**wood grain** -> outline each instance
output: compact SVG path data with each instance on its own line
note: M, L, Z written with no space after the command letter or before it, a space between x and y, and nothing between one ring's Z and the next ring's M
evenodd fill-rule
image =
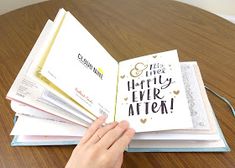
M197 8L188 5L173 1L159 0L121 0L117 1L113 0L72 0L68 1L58 0L56 1L50 1L26 7L0 16L0 117L0 168L25 167L57 167L64 167L74 147L75 146L45 147L10 147L11 139L9 134L13 126L13 119L14 113L10 108L9 102L5 98L6 94L34 44L42 29L48 19L54 19L58 9L62 7L71 12L89 31L115 59L121 60L152 53L173 49L178 49L180 61L193 60L198 61L205 84L230 100L235 106L235 91L234 87L235 77L235 25L212 14ZM232 151L228 153L125 153L123 168L166 168L188 168L207 167L230 168L235 167L235 120L226 104L214 96L208 93L212 105L227 141Z

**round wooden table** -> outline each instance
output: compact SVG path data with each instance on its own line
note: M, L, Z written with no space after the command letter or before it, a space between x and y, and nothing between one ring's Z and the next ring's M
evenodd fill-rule
M197 61L199 65L205 84L217 92L230 100L232 104L235 104L235 34L235 25L217 16L202 10L179 2L162 0L121 0L117 1L113 0L78 0L59 0L45 2L23 8L0 16L0 91L1 95L0 100L0 168L27 167L50 167L64 167L69 158L74 146L34 147L10 147L12 137L9 135L13 125L14 112L11 110L9 102L5 98L8 91L22 65L33 46L43 27L48 19L53 19L60 8L64 8L72 13L89 31L115 59L121 60L172 49L177 49L179 54L180 61ZM223 167L230 168L235 167L235 120L229 108L226 104L210 93L208 95L220 125L227 141L231 149L230 153L125 153L123 167L138 168L188 167L192 168L205 167L221 168Z

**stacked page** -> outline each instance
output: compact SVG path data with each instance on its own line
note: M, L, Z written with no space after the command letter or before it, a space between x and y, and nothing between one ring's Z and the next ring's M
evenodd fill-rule
M16 146L29 145L62 145L77 144L91 123L100 115L107 115L107 123L115 121L127 120L137 133L130 144L128 150L133 151L223 151L229 150L215 117L207 97L203 84L197 62L179 62L177 51L174 50L142 56L132 59L119 62L112 57L99 43L77 20L71 13L61 9L53 22L49 19L8 93L7 98L11 100L11 108L16 114L14 127L11 133L14 137L12 145Z

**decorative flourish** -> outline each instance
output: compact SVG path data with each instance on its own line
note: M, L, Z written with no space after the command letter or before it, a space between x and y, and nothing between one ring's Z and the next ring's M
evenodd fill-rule
M156 54L157 55L153 55L153 58L157 58L158 55Z
M145 124L147 120L146 118L142 119L143 118L140 119L141 123Z
M130 71L130 75L133 77L137 77L141 75L143 71L137 70L134 68Z
M172 92L176 95L177 95L181 92L179 90L175 90Z
M125 78L125 75L121 75L120 78L123 79Z
M140 62L139 63L138 62L132 70L131 68L130 74L132 77L136 77L140 76L143 72L148 66L148 65L143 64L145 63Z
M145 63L140 62L136 64L135 67L136 70L141 70L139 71L143 70L142 71L146 69L148 66L148 65L143 64Z

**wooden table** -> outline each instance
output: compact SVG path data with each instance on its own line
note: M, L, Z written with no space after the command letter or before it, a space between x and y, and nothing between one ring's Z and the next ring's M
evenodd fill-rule
M0 100L0 168L31 167L63 167L69 158L74 146L46 147L10 147L11 138L9 134L13 126L13 120L14 112L10 109L9 102L4 99L12 83L36 40L44 25L48 19L54 19L58 9L62 7L71 12L94 36L112 56L119 60L130 58L137 56L173 49L178 49L180 61L191 60L198 61L203 77L205 84L230 100L235 105L235 35L235 25L225 20L205 11L188 5L173 1L159 0L121 0L117 1L113 0L76 0L65 1L60 0L45 2L35 5L26 7L0 16L0 91L1 95ZM232 151L228 153L125 153L124 162L123 167L146 168L167 167L187 167L194 168L202 167L225 168L235 167L235 120L228 106L216 97L208 93L211 102L221 127L228 143Z

